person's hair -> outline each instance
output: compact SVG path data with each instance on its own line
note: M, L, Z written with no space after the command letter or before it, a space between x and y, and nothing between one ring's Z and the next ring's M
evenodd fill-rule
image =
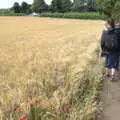
M107 22L113 29L115 26L115 21L112 19L108 19Z

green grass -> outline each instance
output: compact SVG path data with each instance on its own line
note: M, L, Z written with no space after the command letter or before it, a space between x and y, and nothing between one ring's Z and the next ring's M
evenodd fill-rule
M47 17L60 18L65 18L78 19L87 19L94 20L98 20L101 19L99 20L103 19L102 20L106 18L104 16L99 14L100 13L94 12L81 12L83 13L77 12L70 12L68 13L41 13L40 16L43 17Z

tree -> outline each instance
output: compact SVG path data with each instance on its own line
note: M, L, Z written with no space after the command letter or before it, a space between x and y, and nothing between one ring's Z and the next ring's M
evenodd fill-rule
M87 0L87 6L90 12L92 11L96 11L94 7L94 0Z
M116 19L115 20L120 22L120 1L117 1L114 7L114 10L112 12L112 18Z
M25 2L22 2L21 7L21 12L27 14L32 13L32 6L29 4Z
M95 10L93 6L94 5L94 1L92 0L74 0L72 8L72 11L83 12L95 11Z
M61 0L62 2L62 10L63 12L67 12L71 11L72 4L71 0Z
M84 8L88 8L86 7L87 3L86 0L74 0L72 8L72 11L79 12L84 11Z
M20 13L21 11L21 10L20 6L18 2L15 2L12 8L12 10L16 13Z
M33 11L37 13L46 12L48 11L48 6L45 2L44 0L34 0L33 5Z
M98 11L102 14L103 14L108 18L110 18L116 20L120 20L120 0L101 0L103 1L99 0L94 0L94 4L97 11Z
M27 13L29 6L26 2L22 2L21 7L21 12L23 13Z
M52 0L51 4L50 9L52 12L67 12L71 11L72 4L71 0Z
M63 9L62 4L62 0L52 0L51 4L50 9L52 12L63 12L62 7Z
M33 13L32 12L32 5L30 4L28 4L27 14Z
M114 3L113 0L101 0L103 1L99 0L95 0L94 3L95 1L95 6L96 8L99 12L104 14L108 16L111 16L112 10L111 8L114 8L115 1Z

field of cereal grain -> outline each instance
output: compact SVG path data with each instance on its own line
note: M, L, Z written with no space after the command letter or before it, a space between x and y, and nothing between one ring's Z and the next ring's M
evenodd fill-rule
M3 119L16 120L21 114L25 114L26 117L29 113L31 103L33 105L36 100L41 100L40 107L44 109L53 104L57 106L57 109L63 105L68 105L70 99L74 89L77 83L77 79L74 75L77 73L81 72L87 67L88 61L92 59L92 55L97 46L98 38L100 34L103 27L103 21L78 20L60 19L43 18L27 17L0 17L0 107L3 109L0 109L0 118ZM11 113L11 109L16 108L17 105L20 109L20 113L18 116L12 115L15 113ZM42 120L47 120L46 118ZM53 120L52 118L48 120Z

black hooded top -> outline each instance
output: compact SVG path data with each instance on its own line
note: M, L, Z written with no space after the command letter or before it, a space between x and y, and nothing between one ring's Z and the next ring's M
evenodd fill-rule
M103 30L103 32L101 38L101 47L103 52L108 52L106 53L113 52L120 52L120 40L119 42L118 37L115 31L116 30L112 28L112 29ZM116 38L118 41L118 47L113 49L111 49L111 50L106 47L106 41L110 41L108 40L112 38L110 37L114 37L112 36L116 37ZM108 42L107 44L109 44Z

